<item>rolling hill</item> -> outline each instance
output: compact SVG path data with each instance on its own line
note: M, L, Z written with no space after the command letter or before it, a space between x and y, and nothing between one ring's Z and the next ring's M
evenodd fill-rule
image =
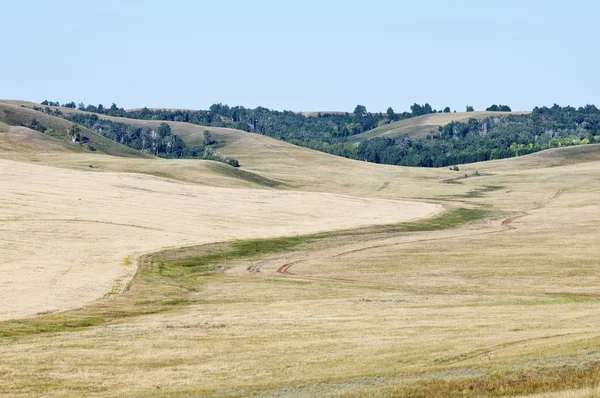
M461 165L459 171L391 166L345 159L243 131L169 122L172 130L190 144L203 142L205 129L221 142L218 152L240 159L241 169L208 160L154 158L91 135L99 149L94 152L70 141L66 131L72 123L31 110L31 102L0 102L0 269L2 276L0 298L0 396L24 396L170 396L463 396L484 396L493 390L511 396L567 390L568 396L588 396L598 384L600 310L597 253L600 219L600 144L561 148L513 158ZM51 135L25 127L35 117L57 132ZM157 129L161 122L112 118L120 122Z
M223 146L217 148L217 152L240 160L241 170L211 162L211 167L219 169L219 175L235 175L243 173L253 173L244 176L251 179L268 178L266 184L281 189L343 193L361 196L394 197L418 197L417 193L406 189L411 184L404 184L406 180L419 180L423 178L431 180L430 190L442 189L441 180L455 175L447 170L423 169L380 165L348 159L297 146L262 135L231 129L201 126L182 122L167 122L174 133L178 135L188 144L200 144L204 139L204 131L209 131L215 139L223 142ZM154 158L152 162L143 162L136 160L112 159L108 162L97 162L108 170L144 172L151 173L160 164L199 164L196 160L167 160ZM157 129L162 122L121 118L98 115L99 117L140 127ZM159 175L186 180L199 179L202 174L179 172L177 167L162 167ZM75 160L71 157L54 157L44 156L54 165L68 166L70 164L80 169L88 166L85 160ZM13 105L29 114L28 107L35 115L40 113L32 110L36 104L22 101L12 101ZM81 111L67 108L60 108L63 113L81 113ZM133 167L134 164L146 166ZM62 119L51 116L47 118Z
M360 134L349 137L350 141L356 143L368 139L379 137L397 138L404 135L408 135L412 139L423 138L430 134L437 133L439 127L454 121L460 122L464 122L471 118L482 119L495 116L513 114L526 114L530 112L495 112L478 111L474 112L444 113L438 113L425 115L402 120L378 127Z
M456 173L443 168L437 169L390 166L352 160L297 146L262 135L232 129L198 125L181 122L166 122L175 134L179 135L187 144L198 145L204 141L204 131L209 131L213 137L222 143L217 149L218 153L239 159L242 165L240 171L218 162L181 160L162 160L156 162L126 161L96 162L107 170L132 171L153 174L187 181L206 182L206 175L211 174L217 177L208 185L225 186L232 182L218 183L220 178L232 177L241 182L245 180L253 186L274 187L278 189L286 189L346 193L363 196L420 198L423 192L450 191L460 191L465 189L460 186L449 187L443 180L456 177ZM510 169L515 167L542 168L596 160L600 153L598 144L574 147L553 149L522 157L463 165L461 169L469 174L479 170ZM421 129L423 123L445 124L450 120L464 120L474 116L483 118L491 114L502 114L502 112L474 112L451 114L435 114L404 120L396 123L411 122L414 128ZM102 118L139 127L156 129L164 122L113 117L97 114ZM22 101L6 101L12 105L33 109L34 103ZM88 166L85 160L70 163L81 170ZM205 171L210 167L211 173L190 173L201 165ZM415 181L429 181L428 185L413 189ZM74 109L60 108L63 113L87 113ZM61 166L66 166L69 162L62 156ZM28 117L34 116L40 112L27 113ZM178 167L165 165L178 163ZM159 163L164 165L157 170Z

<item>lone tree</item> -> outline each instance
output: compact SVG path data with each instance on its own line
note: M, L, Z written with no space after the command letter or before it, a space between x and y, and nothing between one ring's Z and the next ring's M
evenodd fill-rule
M81 142L81 135L79 126L75 124L74 124L70 127L69 132L70 136L73 143Z
M388 107L388 108L386 112L388 119L393 120L395 120L396 116L396 115L392 107Z
M367 112L367 110L365 106L363 105L357 105L354 110L354 112L353 112L355 116L362 116L366 114Z
M474 112L474 110L473 106L469 105L467 105L466 108L466 112Z
M204 136L204 145L207 146L211 145L216 144L216 140L213 139L211 133L207 130L205 130L203 134Z

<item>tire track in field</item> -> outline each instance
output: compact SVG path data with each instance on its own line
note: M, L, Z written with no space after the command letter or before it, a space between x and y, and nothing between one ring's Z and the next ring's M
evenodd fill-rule
M95 220L83 219L30 219L12 218L7 219L0 219L0 222L10 222L19 223L24 222L43 223L47 222L58 223L93 223L110 225L142 229L160 231L162 231L162 229L140 225L120 223L115 222Z
M435 241L465 237L499 233L517 229L512 223L517 219L531 215L526 211L518 211L512 213L512 215L503 220L500 224L502 229L493 231L475 232L467 234L452 235L452 236L419 239L407 242L403 242L375 245L346 251L330 256L333 258L338 258L350 254L385 247L391 247L424 242ZM276 272L283 275L312 280L325 280L351 282L364 283L367 281L363 281L334 277L335 278L315 277L308 275L297 275L290 272L290 268L297 264L308 260L306 259L301 259L283 265L278 268ZM557 190L555 194L544 203L536 202L531 210L538 210L544 208L549 203L559 198L564 192L563 188Z
M494 352L507 348L536 341L553 339L563 337L570 336L587 335L592 332L573 332L571 333L562 333L516 340L514 341L510 341L494 345L486 348L482 348L466 352L450 357L437 359L436 362L440 362L450 364L456 364L461 362L491 354Z

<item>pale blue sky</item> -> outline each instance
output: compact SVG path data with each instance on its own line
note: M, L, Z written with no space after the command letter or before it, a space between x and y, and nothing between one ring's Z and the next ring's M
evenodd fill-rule
M385 111L389 105L397 111L408 110L410 104L428 102L435 108L449 107L462 111L468 103L480 110L493 103L509 104L515 110L525 110L537 105L600 103L600 22L600 4L595 1L388 1L152 1L41 1L21 0L2 3L0 15L0 98L70 101L109 105L113 102L125 107L174 107L204 109L217 102L254 107L259 105L281 110L352 110L358 102L372 111Z

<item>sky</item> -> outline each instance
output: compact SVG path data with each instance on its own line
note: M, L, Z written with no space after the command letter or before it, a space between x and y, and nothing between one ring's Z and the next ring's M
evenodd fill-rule
M438 109L448 106L460 112L469 104L479 111L494 103L508 104L514 110L530 110L535 106L600 104L600 22L600 2L575 0L429 1L198 1L171 0L167 1L38 1L5 1L0 10L0 98L109 105L113 103L126 108L149 107L204 109L215 103L298 111L352 111L357 104L365 105L369 111L380 112L392 106L395 111L408 111L412 103L427 103Z

